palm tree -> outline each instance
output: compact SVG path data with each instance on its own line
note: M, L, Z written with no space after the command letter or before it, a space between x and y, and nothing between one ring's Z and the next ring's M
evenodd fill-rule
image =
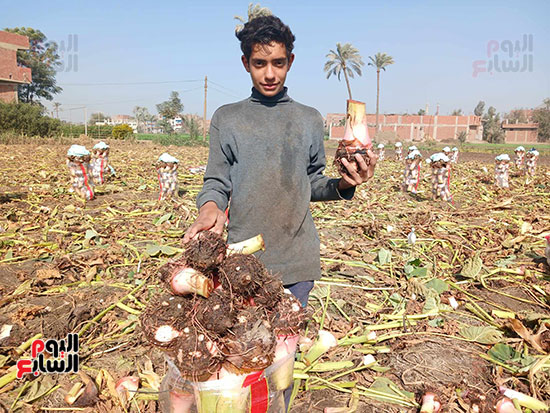
M248 7L248 13L247 11L248 19L249 20L245 20L242 16L234 16L234 20L235 19L241 22L241 24L238 24L235 29L236 33L240 32L244 28L244 24L254 19L255 18L265 16L269 16L273 14L270 9L266 7L262 7L259 3L254 6L251 2Z
M59 120L59 108L61 105L61 103L55 102L53 104L54 109L56 112L56 116Z
M348 43L343 44L337 43L336 51L332 50L325 56L329 59L325 64L324 69L327 73L327 79L333 74L337 76L339 81L341 78L341 74L343 71L346 82L350 101L352 98L351 90L349 82L349 77L354 78L354 72L360 76L362 75L361 68L364 64L358 50L352 44Z
M379 102L380 80L380 71L381 69L385 71L387 66L394 63L393 58L385 53L379 53L375 54L374 58L371 56L368 58L372 61L368 63L368 65L376 67L377 73L377 89L376 112L376 131L378 131L379 125L378 119L379 115Z

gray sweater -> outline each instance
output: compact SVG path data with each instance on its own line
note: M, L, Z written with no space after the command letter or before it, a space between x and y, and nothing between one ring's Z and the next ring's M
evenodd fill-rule
M321 201L353 198L355 187L338 193L337 187L339 179L330 179L323 175L325 164L323 119L316 109L295 102L287 94L287 88L274 97L266 97L253 88L251 97L241 101L220 107L213 115L210 130L210 150L203 188L197 197L197 208L212 200L223 212L228 206L230 200L228 234L228 242L238 242L262 233L267 249L257 254L269 270L279 275L285 285L320 278L320 242L309 207L310 201Z

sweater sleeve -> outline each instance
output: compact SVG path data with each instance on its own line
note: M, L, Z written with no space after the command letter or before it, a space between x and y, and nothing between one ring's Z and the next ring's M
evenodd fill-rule
M205 173L203 187L201 191L197 196L196 203L198 210L207 202L211 201L215 202L219 209L223 211L227 208L231 191L230 168L232 161L231 152L229 148L224 148L221 142L219 129L214 123L214 116L211 123L210 132L209 154L207 167Z
M307 172L311 183L311 202L319 201L340 200L351 200L355 192L355 187L350 188L343 191L338 191L338 186L339 178L330 178L322 174L326 166L326 161L324 147L324 131L322 118L319 114L312 134L312 144L310 148L310 160Z

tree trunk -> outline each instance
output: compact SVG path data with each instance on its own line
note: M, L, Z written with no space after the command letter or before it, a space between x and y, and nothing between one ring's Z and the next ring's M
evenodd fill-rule
M380 69L377 69L377 90L376 109L376 120L375 137L378 132L379 128L379 99L380 79Z
M349 97L350 100L352 100L352 97L351 90L347 73L347 69L345 65L343 68L343 69L347 86Z

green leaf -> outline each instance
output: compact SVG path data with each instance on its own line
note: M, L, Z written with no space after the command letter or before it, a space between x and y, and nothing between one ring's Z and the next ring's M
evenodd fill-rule
M499 342L503 339L502 332L493 327L483 326L472 326L463 328L458 332L463 337L471 341L477 342L483 344L494 344Z
M494 359L502 362L506 362L518 358L520 355L520 353L510 346L502 343L497 343L488 351L488 355Z
M440 317L439 317L432 320L428 321L428 325L432 327L437 328L442 327L444 324L444 319Z
M85 239L88 240L92 239L96 237L98 237L99 234L93 229L88 229L85 234Z
M404 399L408 398L409 400L414 401L415 399L414 393L410 392L400 389L397 385L387 378L383 377L377 377L373 383L369 388L378 392L383 393L393 398ZM369 397L379 401L387 402L387 399L379 398L375 395L369 395Z
M161 246L160 250L163 254L168 256L172 256L178 253L178 250L170 246Z
M379 250L378 255L378 259L380 264L383 265L387 264L391 262L391 258L392 254L389 250L383 248Z
M138 191L142 191L146 190L147 186L146 184L142 184L144 185L140 185L137 189Z
M163 223L167 221L171 218L173 214L171 213L167 213L154 221L154 225L157 226L159 226L163 224Z
M160 246L157 244L147 244L145 253L151 257L157 256L161 251L161 246Z
M422 313L427 313L434 310L438 308L438 304L437 300L433 297L427 297L424 304Z
M513 265L517 257L513 254L508 257L500 260L496 262L496 266L500 268L505 268L510 266Z
M426 287L434 290L439 294L449 290L449 287L447 283L443 280L436 278L434 278L424 284Z
M479 256L479 253L476 253L476 255L470 259L466 261L462 269L461 274L464 277L473 279L477 279L481 271L483 265L482 261Z

